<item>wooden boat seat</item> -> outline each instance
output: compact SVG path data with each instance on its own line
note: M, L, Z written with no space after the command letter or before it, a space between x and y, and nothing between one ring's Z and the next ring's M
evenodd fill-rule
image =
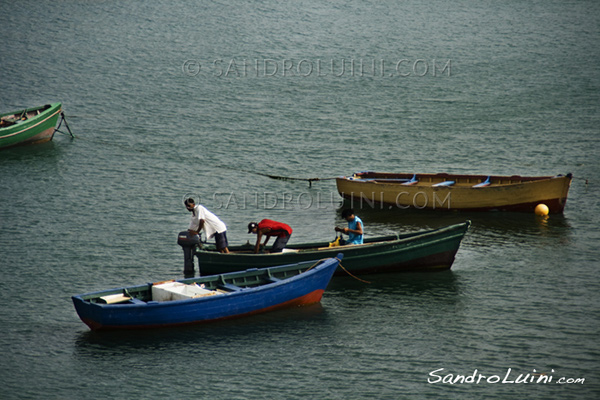
M232 291L239 291L243 289L244 288L239 287L239 286L227 283L223 283L225 284L219 284L218 288L224 289L231 292Z
M446 187L451 186L455 184L455 181L446 181L442 182L432 185L432 187Z
M120 293L121 294L108 295L100 297L100 299L104 301L107 304L116 304L132 300L132 298L124 294Z

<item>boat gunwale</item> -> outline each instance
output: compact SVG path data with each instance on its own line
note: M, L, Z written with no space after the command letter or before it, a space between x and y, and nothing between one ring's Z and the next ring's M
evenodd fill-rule
M355 245L350 245L327 247L328 243L324 242L307 243L306 245L315 245L317 246L292 252L270 253L260 253L256 254L250 253L233 253L230 247L230 253L225 254L220 253L215 250L197 249L193 254L209 254L224 259L232 257L254 257L259 256L280 257L293 255L298 253L304 255L311 253L320 254L325 252L334 251L341 249L345 252L357 253L366 248L370 249L376 247L390 247L403 242L411 242L428 238L452 231L457 231L457 235L464 236L471 225L471 220L466 220L465 222L428 230L411 233L404 237L398 237L401 235L396 233L396 239L366 243ZM445 240L455 239L455 235L449 235L444 237ZM394 235L381 236L384 237L391 237ZM376 237L371 239L378 239ZM293 247L288 248L293 249Z

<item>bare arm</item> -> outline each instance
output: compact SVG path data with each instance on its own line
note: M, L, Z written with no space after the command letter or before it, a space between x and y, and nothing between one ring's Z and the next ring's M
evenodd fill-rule
M271 230L268 228L262 228L264 229L259 229L257 232L257 239L256 244L254 250L255 255L259 252L260 248L260 242L263 236L265 236L265 240L263 246L266 246L271 236L269 234Z
M195 230L188 229L188 232L193 235L198 235L199 233L202 229L205 222L204 218L199 220L198 228L199 229Z
M257 232L257 238L254 250L254 254L258 254L258 253L260 249L260 242L262 237L262 233L259 229Z
M357 224L357 229L342 228L336 227L335 226L335 231L345 233L343 234L354 233L360 235L364 234L363 233L362 225L359 221Z
M349 232L361 235L363 234L362 224L359 221L357 224L357 229L353 229L346 228L347 232Z

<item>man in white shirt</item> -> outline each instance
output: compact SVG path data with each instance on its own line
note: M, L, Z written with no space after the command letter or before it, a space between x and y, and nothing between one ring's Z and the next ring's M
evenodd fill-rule
M226 225L214 214L201 205L196 205L192 198L188 198L183 202L187 209L192 215L188 231L191 234L195 235L199 234L200 230L204 230L205 234L208 239L214 237L215 239L217 250L222 253L229 253L226 232Z

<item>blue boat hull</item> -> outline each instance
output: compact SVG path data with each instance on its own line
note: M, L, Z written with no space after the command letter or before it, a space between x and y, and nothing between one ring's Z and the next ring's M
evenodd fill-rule
M85 298L95 294L100 295L108 291L74 296L72 298L76 310L82 321L93 330L150 328L191 324L246 316L282 308L304 305L319 302L333 274L339 263L339 259L332 258L307 271L289 278L257 287L245 288L226 294L191 299L159 302L155 301L136 301L130 304L103 304L86 301Z

